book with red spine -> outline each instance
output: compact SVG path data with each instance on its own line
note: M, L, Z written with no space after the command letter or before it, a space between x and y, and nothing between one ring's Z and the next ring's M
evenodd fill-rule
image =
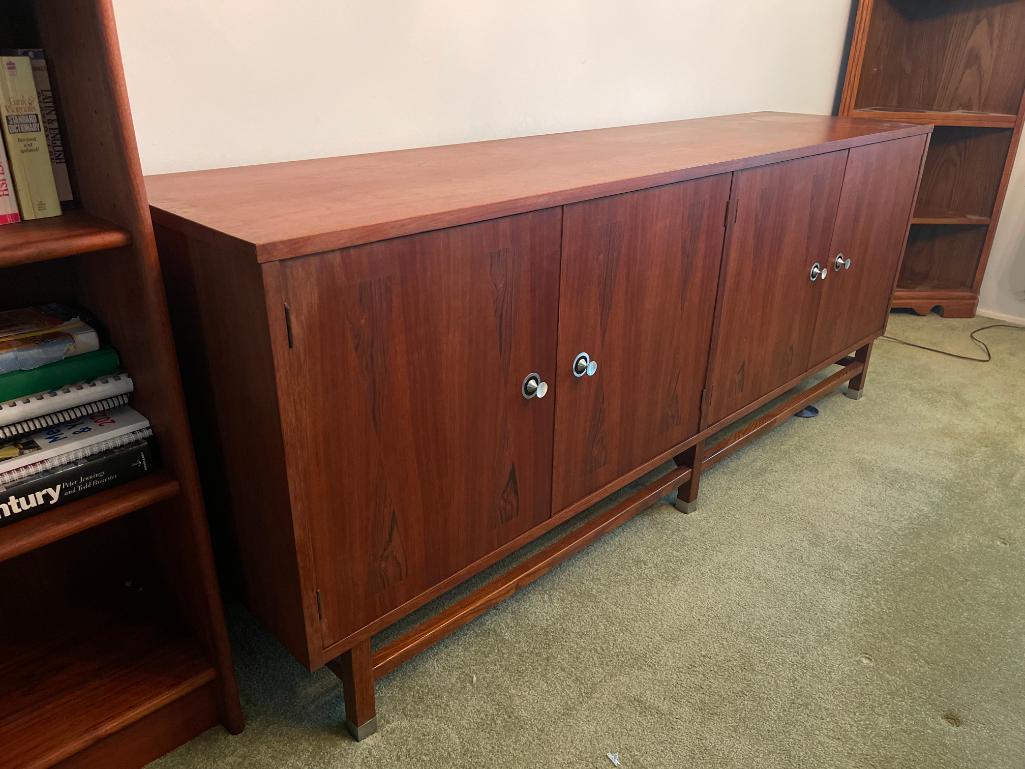
M13 179L5 150L2 141L0 141L0 225L15 223L21 221L21 218L13 186Z

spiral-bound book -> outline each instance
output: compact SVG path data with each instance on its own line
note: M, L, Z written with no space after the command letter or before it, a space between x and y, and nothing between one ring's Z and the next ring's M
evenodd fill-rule
M9 401L0 401L0 439L8 439L17 435L81 417L102 410L114 408L127 402L127 394L134 390L133 379L127 374L122 372L74 383L62 387L25 396ZM125 399L116 403L112 401L122 395Z
M84 405L66 409L39 417L33 418L0 428L0 440L9 440L21 435L53 426L85 416L103 411L107 411L128 404L129 395L123 394Z
M0 488L4 489L23 480L37 478L47 473L52 472L89 458L151 438L153 433L151 428L147 427L126 434L104 440L54 456L36 463L23 466L4 472L0 472Z
M108 411L103 411L19 437L10 442L0 445L0 475L5 475L11 471L78 452L91 446L150 428L149 420L127 405Z

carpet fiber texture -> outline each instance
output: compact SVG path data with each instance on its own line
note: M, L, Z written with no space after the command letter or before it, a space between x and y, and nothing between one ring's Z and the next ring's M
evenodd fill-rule
M835 393L820 401L817 419L793 419L704 475L698 512L685 516L666 504L657 505L377 684L380 732L357 745L344 733L341 687L331 672L307 673L239 608L229 618L248 725L240 737L215 728L153 765L162 769L201 767L289 768L347 767L612 767L606 753L617 753L623 768L704 767L1023 769L1025 756L1025 330L994 329L983 333L996 358L988 365L960 361L881 340L876 344L864 399L856 403ZM893 315L889 334L976 355L967 333L989 322Z

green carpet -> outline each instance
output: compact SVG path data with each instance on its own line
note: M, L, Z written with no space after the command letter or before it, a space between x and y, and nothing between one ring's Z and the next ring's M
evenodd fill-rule
M195 767L297 768L338 767L612 767L606 753L618 753L623 767L794 767L1023 769L1025 753L1025 331L998 329L982 333L993 349L995 362L982 366L882 341L877 342L864 398L857 403L834 393L821 401L818 419L793 419L705 475L698 512L687 516L662 503L642 514L480 619L377 683L380 732L357 745L343 733L341 687L331 672L307 673L239 608L229 617L248 726L237 738L216 727L157 763L160 769ZM991 322L894 315L890 334L976 355L967 332Z

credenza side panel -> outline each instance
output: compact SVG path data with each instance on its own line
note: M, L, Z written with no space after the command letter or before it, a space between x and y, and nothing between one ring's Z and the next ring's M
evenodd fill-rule
M289 498L279 408L261 268L249 260L235 258L208 244L158 225L155 232L163 269L196 448L211 524L222 558L237 548L247 605L298 659L309 665L311 657L299 561L301 554ZM225 573L225 560L221 560L222 579L234 577ZM222 547L228 537L234 547Z
M829 255L831 276L825 288L819 310L812 347L811 364L821 361L834 354L846 352L852 345L883 328L903 250L920 175L927 137L922 135L855 148L850 151ZM843 255L844 266L837 266L837 255Z
M560 304L553 509L560 511L697 433L725 228L725 213L730 194L730 174L705 178L565 206ZM573 360L585 351L598 366L593 375L575 376Z
M280 351L285 419L293 504L307 522L321 604L322 643L329 646L549 518L555 393L526 400L520 390L531 372L554 384L562 209L550 209L280 262L281 295L289 310L291 345Z
M734 220L729 226L721 280L717 325L710 368L708 406L703 421L705 426L714 424L802 373L808 367L811 341L824 281L810 281L810 271L815 262L825 267L847 156L846 150L743 170L735 174L733 190Z

